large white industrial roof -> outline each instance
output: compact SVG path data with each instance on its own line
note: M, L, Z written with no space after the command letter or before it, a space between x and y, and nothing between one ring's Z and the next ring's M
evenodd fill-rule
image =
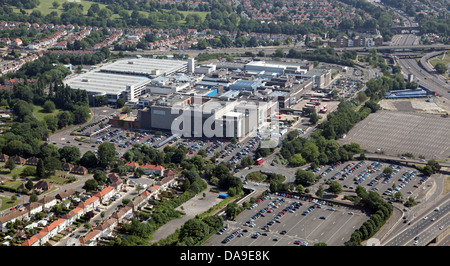
M93 71L68 79L63 82L68 85L74 89L82 89L88 92L92 92L118 95L125 91L127 85L132 86L132 85L137 86L150 82L149 78L142 76L134 76L130 75L114 74L97 71Z
M162 59L142 58L130 58L116 61L101 68L101 71L113 72L118 73L131 74L147 76L159 76L155 75L155 71L159 71L160 75L174 73L187 65L187 61L175 60Z

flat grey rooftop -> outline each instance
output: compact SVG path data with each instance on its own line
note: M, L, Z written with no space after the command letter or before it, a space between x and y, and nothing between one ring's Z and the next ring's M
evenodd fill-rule
M127 85L132 85L136 86L150 82L149 78L142 76L138 76L115 74L108 73L97 71L93 71L65 80L64 83L68 85L74 89L82 89L88 92L102 93L119 95L121 93L125 90Z
M161 75L162 74L166 74L173 73L187 65L187 61L175 60L160 59L144 58L130 58L116 61L110 64L106 65L101 68L101 71L119 73L138 75L149 76L155 76L155 71L159 71Z
M362 148L374 153L379 149L387 155L391 155L395 156L404 153L412 153L416 158L420 155L424 156L428 159L445 159L449 157L450 153L450 118L444 118L439 115L419 113L389 111L385 110L381 110L371 114L362 121L355 125L355 127L348 132L346 138L339 140L340 144L346 144L352 142L359 143Z

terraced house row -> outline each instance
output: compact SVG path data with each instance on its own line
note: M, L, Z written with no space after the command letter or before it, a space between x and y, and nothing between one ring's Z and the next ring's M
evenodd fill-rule
M106 186L102 190L78 205L63 216L55 220L41 229L40 231L22 243L22 246L34 246L49 245L49 240L72 225L77 219L85 215L93 216L96 209L102 204L107 204L110 199L119 191L112 186ZM133 217L133 213L140 210L143 206L147 205L150 199L155 199L160 190L158 186L152 186L133 199L128 205L123 207L116 212L96 227L91 230L88 234L79 240L79 245L95 245L97 238L111 236L115 226L128 221ZM29 221L36 213L50 210L54 205L59 204L73 196L74 190L60 193L55 197L47 196L37 202L33 202L25 207L0 218L0 227L3 232L7 232L7 224L16 222L16 220ZM43 224L36 222L32 224L39 224Z

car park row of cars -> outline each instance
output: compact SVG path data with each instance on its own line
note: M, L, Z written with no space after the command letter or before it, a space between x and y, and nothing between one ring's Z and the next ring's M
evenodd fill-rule
M209 157L213 155L218 152L220 156L215 160L222 160L229 163L234 165L238 164L241 159L245 156L249 156L254 157L254 152L256 149L260 140L258 136L250 139L246 142L242 142L234 144L226 140L190 140L186 139L178 143L177 145L182 145L188 148L189 154L191 156L195 155L200 149L204 149ZM225 158L232 155L232 156L229 160ZM233 155L232 154L236 150L238 151ZM235 169L236 173L239 169Z
M276 215L260 228L261 231L255 232L250 237L257 240L261 236L268 236L266 232L270 232L270 227L276 223L281 223L280 219L288 213L295 213L300 207L304 205L303 203L296 200L302 200L313 204L301 214L306 215L316 208L321 209L323 205L332 205L332 203L324 200L317 199L281 193L276 193L272 194L268 193L248 208L249 211L261 205L261 203L268 199L273 199L266 205L268 206L262 208L241 225L243 226L247 226L251 228L256 227L256 220L261 217L266 217L266 215L273 213L285 203L285 198L289 198L294 200L289 205L280 210ZM308 241L297 240L293 243L304 246L308 245ZM230 234L222 243L228 243L233 238ZM242 237L243 233L248 232L245 228L242 232L237 234L238 237ZM284 235L288 232L285 230L280 231L280 235ZM328 211L335 211L335 208L329 208ZM276 236L272 241L279 241ZM320 219L327 219L323 215Z
M388 166L381 162L374 162L361 161L357 162L350 162L343 164L339 162L335 164L327 166L320 166L312 171L321 177L326 177L328 174L333 175L324 181L326 184L330 184L332 180L337 180L341 183L342 187L352 190L357 186L367 186L368 191L385 191L381 194L390 199L394 194L402 189L406 188L408 194L412 194L415 188L418 188L422 183L426 181L428 177L416 172L414 168L393 163ZM391 168L392 171L383 172L384 168ZM398 176L400 171L404 171L399 178ZM415 185L411 183L416 180L418 181ZM347 176L351 178L351 180L347 180ZM420 180L416 179L420 176Z
M100 132L109 125L106 121L107 121L116 114L114 113L112 113L112 114L86 126L81 128L77 130L77 133L83 134L84 135L89 136L98 132ZM104 124L104 127L100 127L101 122L102 123ZM93 133L92 131L93 128ZM97 127L98 125L98 129Z

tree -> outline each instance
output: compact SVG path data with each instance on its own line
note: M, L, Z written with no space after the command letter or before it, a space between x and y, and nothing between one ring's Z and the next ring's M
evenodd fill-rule
M231 219L237 218L236 217L239 212L239 208L237 203L236 202L232 202L228 204L225 213L226 211L226 215Z
M79 164L87 168L93 168L97 167L98 163L98 161L96 155L91 151L86 151L86 152L83 156L79 161Z
M389 175L393 173L393 169L389 167L386 167L383 171L383 172L385 175Z
M284 51L280 48L276 49L276 50L273 55L273 57L277 57L281 58L286 56L285 55Z
M311 124L311 125L315 125L319 120L319 117L314 108L313 110L310 114L310 118L309 120Z
M289 165L296 167L303 165L307 162L306 161L302 156L302 155L298 153L298 154L293 155L290 159L289 161Z
M13 107L13 111L19 121L23 121L24 117L32 114L33 109L32 108L27 102L19 99Z
M125 100L123 98L119 98L116 102L117 108L122 108L125 104Z
M56 157L50 156L52 157L47 157L44 159L44 163L45 169L48 173L54 173L56 169L60 169L61 165L61 161Z
M435 69L439 74L444 74L448 69L447 65L443 62L438 62L437 64L436 62Z
M55 111L56 107L53 101L49 100L45 101L45 102L43 106L43 110L47 113L53 113L51 112Z
M316 179L316 178L313 172L309 171L306 171L302 169L298 169L296 172L295 177L295 183L304 186L304 187L313 185L315 183Z
M5 164L5 167L9 169L11 172L14 168L15 170L16 164L13 159L9 159Z
M320 185L315 194L316 196L321 197L323 196L324 192L324 190L323 185Z
M89 191L92 191L97 189L98 183L95 179L90 179L86 181L84 186L83 188Z
M433 174L433 170L431 166L430 165L426 165L425 168L424 166L422 170L421 170L423 174L427 176L431 176Z
M38 196L34 193L30 195L29 203L30 201L30 203L33 202L37 202L39 200Z
M104 142L98 146L98 161L101 167L107 168L108 167L114 162L116 152L114 144L106 142Z
M97 181L98 185L102 185L106 183L107 179L107 176L105 172L101 170L95 170L94 173L93 178Z
M441 167L439 163L435 160L429 160L427 163L427 165L429 165L433 171L433 173L435 173L441 169Z
M59 149L60 159L64 159L67 161L65 162L73 163L77 163L80 158L81 154L79 148L75 146L64 146L63 148Z
M58 9L59 5L60 6L59 2L55 1L53 1L52 5L54 9Z
M45 170L46 172L43 160L39 158L36 169L36 177L40 179L45 177Z
M336 181L334 180L330 182L328 190L329 192L334 194L336 195L341 193L342 192L342 188L340 184Z
M199 219L194 218L194 219L189 220L181 227L179 236L180 242L184 242L187 238L192 238L194 244L202 240L207 236L208 236L210 232L210 228L209 227L206 223Z

